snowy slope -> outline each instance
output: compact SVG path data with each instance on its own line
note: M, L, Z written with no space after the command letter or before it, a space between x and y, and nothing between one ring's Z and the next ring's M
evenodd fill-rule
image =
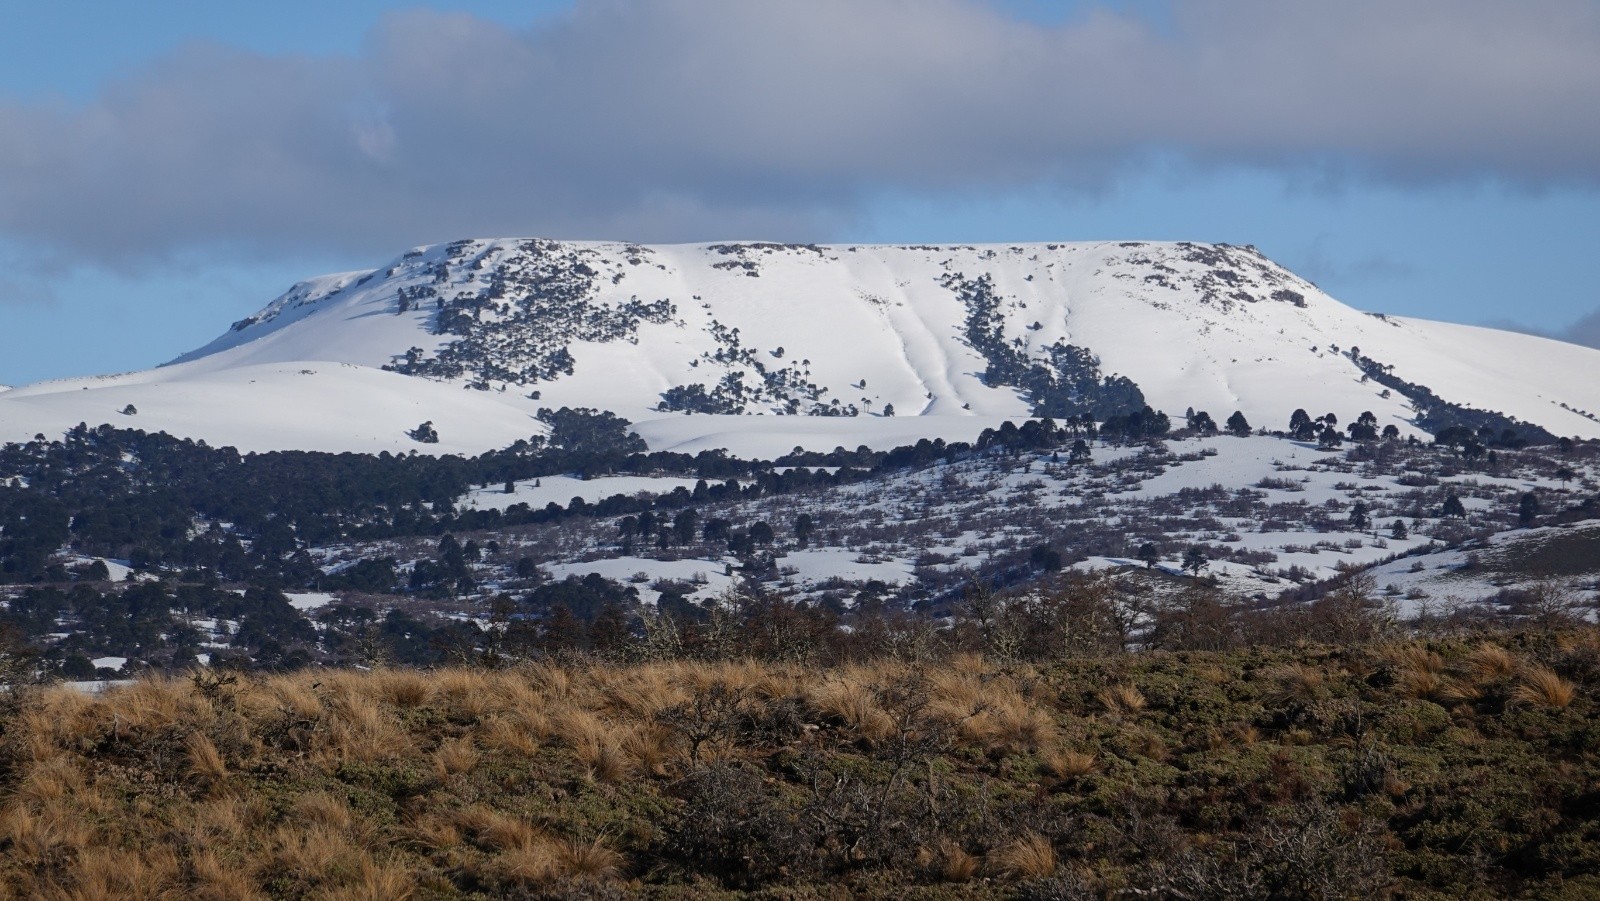
M537 431L532 415L539 407L581 406L609 409L636 422L652 447L688 450L718 446L765 456L795 447L886 447L926 437L969 439L986 426L1028 415L1032 407L1022 389L985 380L994 359L972 341L974 315L987 315L1002 346L1038 361L1059 341L1097 354L1102 374L1132 378L1150 404L1179 419L1186 408L1209 411L1219 423L1237 408L1255 425L1282 429L1295 407L1349 421L1365 410L1409 432L1413 412L1405 398L1361 377L1351 347L1454 403L1503 412L1561 434L1600 439L1600 351L1519 334L1363 313L1345 306L1248 248L1186 243L1109 243L915 247L742 244L657 246L507 239L466 241L415 249L377 270L309 279L209 344L160 369L116 378L49 383L0 394L0 441L54 433L82 421L154 428L239 446L435 452L491 449ZM745 416L691 416L660 409L671 391L717 394L721 410ZM436 422L442 444L419 446L403 433L425 418ZM993 306L974 311L971 287L982 284ZM777 415L815 411L858 413L847 417ZM129 402L141 410L134 418L117 414Z
M1554 586L1572 593L1573 600L1588 600L1591 611L1600 596L1600 521L1588 520L1568 525L1507 531L1454 548L1442 549L1430 554L1392 561L1371 569L1376 586L1403 597L1401 608L1408 615L1415 615L1424 603L1430 603L1434 613L1445 613L1462 603L1484 602L1507 590L1527 590ZM1559 561L1558 567L1546 568L1552 560Z
M81 423L93 426L103 423L202 439L215 446L232 446L244 452L291 448L337 452L407 451L474 454L490 447L503 447L547 430L529 411L502 402L501 397L346 363L306 363L302 364L255 364L207 372L188 366L174 366L119 376L44 382L6 392L0 406L0 440L21 441L40 433L54 437ZM404 435L424 421L432 421L440 437L439 444L419 444Z

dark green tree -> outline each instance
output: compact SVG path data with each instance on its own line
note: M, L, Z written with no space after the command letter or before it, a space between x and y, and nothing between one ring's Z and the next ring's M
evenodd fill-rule
M1540 504L1536 495L1532 492L1527 492L1521 498L1519 504L1519 524L1523 527L1528 527L1533 524L1540 512Z
M678 513L674 519L673 525L674 537L679 544L688 544L692 542L698 525L698 513L692 509L684 509Z
M1301 408L1294 411L1289 424L1289 430L1292 436L1301 440L1307 440L1314 436L1316 430L1313 425L1313 421L1305 410Z
M772 526L764 521L758 521L751 526L748 533L750 540L757 545L766 545L771 544L775 536Z
M796 518L794 524L794 531L797 542L803 549L808 546L809 539L814 530L814 524L813 519L809 513L801 513Z
M1030 562L1033 566L1046 572L1054 572L1059 571L1063 563L1061 552L1047 545L1040 545L1033 548L1030 554Z

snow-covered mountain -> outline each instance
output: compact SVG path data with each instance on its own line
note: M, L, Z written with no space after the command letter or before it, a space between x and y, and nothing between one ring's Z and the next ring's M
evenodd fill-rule
M1349 422L1367 410L1405 432L1414 431L1419 408L1445 404L1497 412L1558 434L1600 439L1600 351L1522 334L1364 313L1344 305L1245 246L1147 242L954 246L826 246L753 243L659 246L509 239L471 240L414 249L376 271L326 276L301 283L209 344L160 368L126 375L35 384L0 394L0 441L57 434L81 421L157 429L239 447L477 453L540 431L536 410L565 406L605 408L633 420L655 449L726 446L741 454L776 454L794 447L891 446L926 437L969 439L985 427L1038 412L1110 414L1145 402L1180 421L1186 409L1205 410L1219 423L1237 409L1254 425L1283 428L1296 407ZM440 443L418 444L407 432L431 420Z

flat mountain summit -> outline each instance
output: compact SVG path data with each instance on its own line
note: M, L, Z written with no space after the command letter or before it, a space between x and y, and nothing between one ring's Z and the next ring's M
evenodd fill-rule
M536 411L567 406L610 410L633 421L654 449L723 447L747 455L779 454L793 448L888 447L927 437L968 439L1003 420L1033 416L1110 418L1152 408L1180 420L1188 409L1207 411L1218 423L1237 410L1256 427L1283 428L1297 407L1348 422L1369 411L1379 424L1415 434L1455 425L1527 431L1530 435L1600 438L1600 351L1522 334L1362 312L1346 306L1249 247L1186 242L1137 242L890 246L729 243L657 246L496 238L418 247L371 271L324 276L302 282L207 345L150 371L22 386L0 394L0 441L55 435L81 422L159 430L241 448L477 453L543 430ZM413 437L427 421L438 443Z

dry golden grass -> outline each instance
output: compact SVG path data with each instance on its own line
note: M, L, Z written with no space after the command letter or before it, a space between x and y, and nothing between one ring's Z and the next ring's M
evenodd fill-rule
M382 701L400 708L415 708L423 706L431 700L435 691L443 687L441 681L447 676L434 676L411 670L383 670L372 674L372 690Z
M171 848L156 848L142 853L118 848L92 847L80 852L69 871L68 879L74 886L66 896L77 899L147 899L175 897L182 870L177 854Z
M878 693L872 685L841 674L821 682L809 694L810 705L823 717L836 720L868 740L877 741L888 737L895 729L894 719L879 704Z
M224 758L210 738L201 732L194 732L184 741L188 760L188 770L191 776L208 783L219 782L227 778L229 770Z
M291 808L292 816L296 821L324 826L334 830L349 831L356 821L346 801L323 791L307 793L296 798Z
M956 737L967 745L980 747L998 755L1042 748L1053 740L1057 731L1052 716L1026 698L1012 678L983 678L981 674L968 672L936 672L929 674L929 714L953 727Z
M1066 749L1053 749L1045 753L1041 760L1041 767L1045 773L1058 779L1066 779L1079 778L1096 770L1097 762L1095 755Z
M584 842L556 839L523 824L523 829L503 830L502 840L493 846L497 853L481 866L485 876L495 882L521 886L540 886L562 879L606 880L615 877L625 864L625 858L600 839Z
M246 687L240 694L239 706L251 719L264 720L273 714L296 721L316 721L322 717L325 710L322 700L303 677L280 675L270 677Z
M408 843L428 851L441 851L453 848L461 844L463 840L463 834L453 816L430 812L416 817L403 831Z
M518 718L496 713L483 722L476 734L478 742L487 750L529 759L538 752L540 745L536 731Z
M478 764L480 756L471 739L464 736L458 738L444 741L434 753L433 760L436 771L445 776L450 776L468 773Z
M1512 703L1556 709L1566 708L1576 697L1576 686L1544 666L1530 666L1524 670L1510 696Z
M299 880L313 884L330 883L340 869L349 868L359 851L343 830L320 823L283 825L272 833L269 842L270 851L264 858L259 875L270 875L275 872L292 873Z
M107 708L100 702L76 692L51 692L45 694L31 707L21 712L7 728L7 737L24 761L41 761L65 752L75 752L90 748L112 729L102 726L102 720L115 720L115 715L107 716Z
M595 782L614 783L628 775L633 770L633 761L620 746L616 730L591 711L579 708L559 711L555 718L555 733L585 768L587 778Z
M1382 658L1397 670L1442 674L1446 668L1443 658L1437 653L1419 645L1399 645L1382 649L1379 653Z
M187 684L169 679L150 679L111 689L104 698L100 715L111 719L111 733L116 736L136 736L167 728L181 721L193 722L202 718L209 718L210 711L208 703L194 695Z
M918 856L918 863L931 877L947 883L967 883L975 878L982 865L982 858L969 853L955 843L947 839L940 839L933 847L920 849Z
M651 719L661 711L689 700L692 693L674 670L660 663L626 670L599 671L595 677L607 711L620 715L640 719Z
M1096 693L1096 698L1108 712L1116 714L1132 714L1141 710L1147 705L1147 700L1137 687L1129 684L1120 684L1105 688Z
M1280 738L1281 744L1292 746L1306 746L1314 743L1316 737L1314 733L1308 729L1301 727L1294 727L1284 731Z
M215 852L208 850L196 850L191 852L186 863L189 881L185 889L186 896L201 901L252 901L265 897L256 884L242 868L226 863Z
M1480 682L1492 681L1511 677L1515 673L1517 666L1516 658L1505 648L1485 642L1466 656L1464 669L1470 678Z
M188 848L207 849L232 843L243 837L249 830L264 819L264 803L260 798L231 795L198 802L190 810L190 815L178 826Z
M77 761L65 755L57 755L34 763L28 767L24 777L14 791L14 798L18 801L38 807L48 807L83 791L85 787L85 780Z
M395 861L377 861L367 854L361 854L350 876L340 885L318 892L315 897L324 901L405 901L414 894L416 887L415 877L403 864Z
M621 782L635 770L635 761L612 739L608 738L593 748L593 753L577 752L580 761L584 766L585 776L589 781L612 784Z
M1009 843L991 852L986 861L988 870L999 876L1017 879L1044 879L1054 874L1057 863L1055 852L1049 841L1036 833L1028 832Z
M575 691L575 674L567 668L552 663L538 662L519 667L519 672L531 688L554 703L563 703L574 700L573 695Z
M1300 663L1293 663L1270 670L1266 675L1275 682L1274 687L1265 695L1268 703L1279 704L1294 702L1306 703L1316 700L1324 691L1327 681L1326 675L1321 669Z
M773 762L815 753L870 762L896 752L895 734L934 735L957 746L927 767L927 780L1006 779L1037 794L1120 785L1148 759L1188 766L1196 753L1257 742L1255 687L1198 676L1201 693L1224 692L1241 705L1242 716L1176 727L1165 709L1136 717L1148 705L1135 682L1172 691L1161 670L1099 665L1101 717L1062 714L1082 690L1053 672L966 656L933 667L884 662L817 670L743 662L658 662L637 667L528 665L495 672L315 672L241 679L223 698L188 680L157 680L95 697L39 691L4 724L4 794L0 796L0 901L10 897L378 898L602 892L598 882L621 879L637 854L641 884L661 867L656 840L676 823L670 815L638 829L628 817L674 810L674 786L655 782L687 771L684 711L663 712L715 690L740 716L795 712L805 718L777 730L709 738L709 754L745 771L765 771L762 784L797 798L809 789ZM1485 645L1450 661L1419 646L1397 646L1384 652L1404 692L1453 704L1507 696L1518 705L1557 709L1577 703L1577 688L1548 667L1524 666L1499 646ZM1028 832L980 857L950 839L930 840L917 854L916 872L896 870L895 877L963 884L982 878L1037 879L1061 869L1049 839ZM1280 653L1267 656L1268 697L1306 700L1331 697L1329 672ZM1449 718L1459 730L1490 729L1493 705ZM1391 771L1381 786L1397 803L1417 803L1411 785ZM1285 730L1284 743L1328 744L1326 728ZM1377 654L1341 657L1340 680L1363 659L1376 669ZM1373 694L1352 681L1349 698ZM1559 656L1551 666L1585 672ZM728 706L694 716L725 717ZM998 763L1001 754L1033 755Z
M510 849L495 856L487 867L487 874L496 881L522 886L548 884L562 875L562 863L558 850L553 844L540 843L533 846Z
M58 855L72 855L90 846L95 838L94 832L82 816L61 806L48 807L36 814L17 804L0 811L0 845L7 846L6 856L20 863L35 865L41 864Z
M1450 680L1437 689L1435 696L1439 703L1457 705L1475 703L1483 698L1484 694L1483 690L1471 682L1456 680Z
M408 740L389 713L370 697L346 690L329 701L327 730L323 736L323 745L318 749L320 759L328 765L351 761L373 761L391 758L408 744Z
M1134 753L1151 760L1159 762L1164 761L1169 758L1169 750L1164 740L1157 733L1142 729L1133 732L1128 739L1128 746Z
M596 880L613 878L620 872L625 863L623 855L611 848L599 838L589 842L565 841L558 844L558 856L564 875Z
M485 689L489 708L485 715L520 715L544 709L549 703L546 696L533 685L522 670L509 670L493 674Z
M1451 681L1439 671L1424 669L1401 669L1397 675L1396 691L1405 696L1422 700L1444 700L1447 690L1451 688Z
M1377 655L1395 670L1395 689L1398 694L1407 697L1449 704L1459 693L1446 673L1445 661L1438 653L1419 645L1408 644L1390 646L1380 650Z
M1037 749L1051 742L1057 734L1055 724L1049 714L1018 698L1015 703L1008 703L994 707L986 715L994 723L994 739L991 743L991 749L1008 752Z
M659 726L647 724L639 724L622 728L617 745L631 760L637 769L656 777L667 776L667 763L677 756L674 752L675 737L670 731Z
M478 720L495 707L499 679L492 674L469 670L452 669L442 671L432 675L433 688L439 703L450 708L458 718L466 720ZM421 703L429 703L434 698L429 698Z
M482 805L478 805L456 812L454 816L454 825L471 837L474 842L484 849L503 852L511 850L533 848L544 843L543 832L525 820Z

